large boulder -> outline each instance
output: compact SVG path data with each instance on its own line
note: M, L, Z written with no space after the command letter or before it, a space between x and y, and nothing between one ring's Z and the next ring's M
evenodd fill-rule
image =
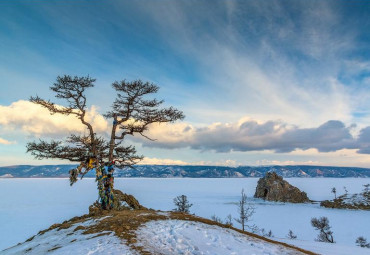
M257 198L262 198L266 200L273 201L287 202L296 203L302 203L310 201L306 193L299 190L298 188L291 185L280 176L273 172L268 172L264 177L259 179L254 197Z

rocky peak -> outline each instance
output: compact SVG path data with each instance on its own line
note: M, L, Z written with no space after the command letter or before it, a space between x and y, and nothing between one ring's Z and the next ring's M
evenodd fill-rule
M309 198L308 198L306 193L299 190L298 188L291 185L280 176L273 172L268 172L264 177L259 179L254 197L257 198L262 198L266 200L273 201L287 202L296 203L300 203L309 202Z

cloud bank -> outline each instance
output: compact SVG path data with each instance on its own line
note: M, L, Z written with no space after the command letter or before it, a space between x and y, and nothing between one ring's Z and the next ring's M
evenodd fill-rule
M213 151L226 153L234 151L246 152L249 151L262 151L269 150L278 153L288 153L298 150L316 149L320 152L332 152L347 149L356 149L359 154L370 154L370 127L361 129L357 138L352 134L356 126L354 125L346 126L343 122L336 120L330 120L317 127L307 128L302 128L279 121L274 121L260 122L250 119L245 119L235 123L215 123L211 125L202 127L195 127L185 123L181 123L170 125L152 126L147 135L158 140L151 141L136 137L135 140L141 142L143 146L169 149L190 147L192 149L204 151Z
M244 152L251 151L272 151L278 153L288 153L298 150L316 149L320 152L332 152L344 149L356 149L359 154L370 154L370 127L365 127L358 131L358 137L353 136L355 125L346 126L343 122L336 120L330 120L316 127L304 128L281 121L272 120L263 122L248 118L243 118L237 123L215 123L200 127L185 123L152 125L147 133L149 137L157 140L151 141L136 135L133 140L140 143L145 147L170 149L179 148L188 148L203 151L212 151L226 153L234 151ZM62 138L72 133L80 133L85 131L85 128L75 116L50 115L48 111L40 106L27 101L20 100L8 106L0 106L0 124L1 130L11 133L20 131L24 135L32 135L38 137ZM107 133L109 125L102 115L98 113L96 107L92 106L88 112L87 119L93 126L96 132ZM14 143L0 137L0 144L8 145ZM183 164L181 161L171 163Z

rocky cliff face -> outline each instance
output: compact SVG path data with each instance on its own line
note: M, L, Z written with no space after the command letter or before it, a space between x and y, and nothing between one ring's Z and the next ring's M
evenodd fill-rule
M309 202L309 198L308 198L306 193L299 190L298 188L291 185L280 176L273 172L269 172L264 177L259 179L254 197L257 198L262 198L266 200L273 201L287 202L296 203L300 203Z

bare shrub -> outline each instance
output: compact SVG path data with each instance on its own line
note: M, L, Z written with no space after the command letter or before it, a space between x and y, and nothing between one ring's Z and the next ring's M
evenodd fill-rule
M180 195L173 199L173 201L176 207L174 210L179 212L183 212L187 213L191 212L189 211L190 207L194 204L190 204L188 200L186 195Z
M320 231L320 232L315 240L321 242L323 242L334 243L333 234L334 233L330 230L331 228L330 224L329 226L329 221L327 217L320 217L319 219L314 217L314 218L311 219L311 224L315 229Z

